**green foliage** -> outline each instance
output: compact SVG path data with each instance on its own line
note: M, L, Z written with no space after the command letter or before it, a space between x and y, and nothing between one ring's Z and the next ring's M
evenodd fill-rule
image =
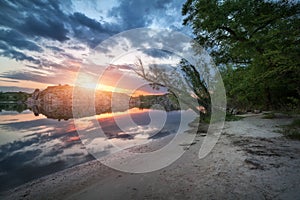
M276 115L275 114L271 112L272 113L264 113L264 116L261 118L266 119L272 119L276 118Z
M20 113L26 110L27 108L27 106L25 104L21 103L22 104L17 103L13 103L5 104L0 103L0 113L2 110L9 111L18 111L16 112Z
M300 129L300 119L295 119L290 125L290 127L299 127Z
M221 1L215 0L187 0L182 9L182 14L186 16L183 24L190 25L193 29L196 41L210 51L217 64L222 67L222 73L225 84L229 104L237 105L240 107L258 107L270 109L285 107L289 104L295 104L295 98L299 104L300 92L300 50L299 46L300 26L300 5L299 1L289 1L283 0L275 1L253 0L240 0L236 1L230 0Z
M30 95L30 94L23 92L4 92L6 93L0 92L0 101L5 102L13 101L14 102L20 101L21 102L25 102Z
M205 108L206 112L201 114L201 119L205 120L204 119L204 117L210 117L211 110L210 108L211 100L207 85L204 80L201 76L199 72L196 68L196 67L190 64L187 60L183 59L179 62L179 66L182 71L183 72L188 84L193 91L197 99L199 105L203 106Z
M230 114L226 114L225 122L226 121L238 121L244 118L245 117L239 116L238 116Z
M163 108L168 111L181 109L180 108L180 106L178 100L176 96L172 94L166 94L162 95L144 95L146 96L140 95L139 98L141 103L140 104L139 108L146 108L159 109L159 106L161 110ZM156 104L156 107L152 107L155 106Z
M295 119L291 124L284 126L283 126L281 131L283 135L284 135L289 138L293 139L297 139L300 140L300 119Z

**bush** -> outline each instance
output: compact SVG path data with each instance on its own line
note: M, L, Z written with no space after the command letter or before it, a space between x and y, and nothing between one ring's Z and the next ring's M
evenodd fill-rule
M281 133L285 136L292 139L296 139L300 140L300 119L296 119L290 124L282 127L282 129Z
M226 116L225 121L237 121L243 119L244 117L234 115L230 114L227 113Z
M276 118L276 115L273 113L264 113L264 116L261 118L266 119L272 119Z

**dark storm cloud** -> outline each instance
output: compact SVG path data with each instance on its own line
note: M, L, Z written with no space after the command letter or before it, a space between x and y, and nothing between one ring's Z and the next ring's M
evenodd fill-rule
M167 52L170 52L169 55L174 54L182 55L179 53L185 52L190 49L185 49L190 45L191 39L187 36L179 32L171 31L173 30L157 29L144 28L138 29L128 31L118 35L115 37L111 37L107 45L102 45L98 50L114 57L119 52L114 50L119 48L126 52L130 49L138 49L142 51L150 56L158 58L164 58L168 57Z
M7 45L2 41L2 43L0 40L0 50L7 49Z
M98 44L112 35L113 35L121 31L122 31L117 25L104 22L100 22L93 19L89 18L85 15L77 12L71 15L70 16L70 23L74 37L85 43L90 47L93 48L98 45Z
M61 52L60 55L62 55L64 57L74 61L81 61L81 60L75 57L71 54L63 52Z
M26 50L38 52L42 52L42 48L33 42L28 40L21 34L16 31L12 30L0 30L0 55L3 56L20 61L26 61L24 60L31 62L35 64L40 64L40 61L35 58L31 56L26 55L25 53L21 52L21 50ZM20 50L18 50L14 49L16 48Z
M39 73L34 73L30 71L11 71L3 73L0 76L0 78L6 78L18 80L33 81L48 84L59 84L61 80L65 80L66 82L70 81L70 77L69 77L67 72L65 71L68 69L65 69L65 70L57 72L56 73L56 74L51 75Z
M41 38L46 38L62 42L67 40L72 36L93 47L98 43L110 36L119 32L133 28L144 27L151 24L154 17L158 18L167 16L165 13L168 5L175 3L170 0L156 0L152 1L144 0L121 0L118 6L113 8L109 12L109 16L117 17L118 23L109 23L92 19L86 16L85 14L76 12L72 14L67 13L68 11L62 9L62 2L58 1L15 1L0 1L0 23L1 25L14 31L14 34L27 35L27 37L36 39ZM16 43L15 46L19 48L23 48L27 47L36 50L40 50L37 45L31 44L26 40L22 44L19 40L20 46ZM13 42L13 37L5 38L5 42L9 43Z
M28 35L33 36L39 36L56 40L61 42L69 39L67 35L69 31L65 28L64 24L60 21L55 21L58 19L50 19L46 17L44 18L39 19L33 16L29 16L25 19L25 23L21 26L19 28L22 32Z
M16 47L17 48L23 50L28 50L40 52L42 51L42 48L34 43L28 40L26 40L24 36L18 32L14 30L0 30L0 40L5 42L7 45Z
M77 132L73 130L69 131L67 127L73 126L71 121L63 121L58 123L55 120L39 119L28 122L15 122L7 124L3 127L8 130L15 130L21 132L25 130L32 130L33 133L24 137L9 143L4 144L0 146L0 172L7 172L1 176L0 188L0 192L5 189L16 186L29 181L34 178L41 177L77 164L95 159L83 150L80 150L82 146L80 140L75 141L71 141L70 138L78 136ZM67 149L77 150L71 154L64 153ZM50 132L48 128L40 131L42 126L52 127ZM54 143L52 141L60 141Z
M1 48L0 55L6 57L14 59L18 61L28 61L34 64L41 66L41 60L28 54L22 50L41 52L44 50L37 44L38 38L46 38L61 41L66 40L68 31L64 26L62 22L65 16L58 6L58 1L53 1L49 2L43 1L16 1L12 0L10 1L1 1L0 4L0 45Z
M164 14L160 12L165 12L166 8L166 6L172 1L170 0L151 0L153 1L145 0L121 0L119 6L114 8L110 11L110 15L119 19L120 27L121 25L124 30L135 28L144 27L151 24L153 18L149 16L155 14L159 15L163 15Z
M37 75L38 74L33 74L30 72L23 71L21 72L22 71L16 72L12 71L10 72L2 73L0 76L2 78L7 78L21 80L28 80L40 82L44 82L45 80L45 76Z
M116 33L122 30L117 27L119 26L104 22L100 22L96 20L92 19L81 13L76 12L72 14L68 13L68 11L62 9L61 2L59 1L0 1L0 24L8 30L2 30L2 35L6 32L5 38L0 38L8 44L13 43L13 46L20 49L25 49L37 51L41 50L36 44L28 42L25 38L23 41L20 39L16 42L14 38L23 38L26 36L30 39L37 39L44 38L61 42L64 42L73 37L90 46L90 47L94 47L103 40ZM10 30L14 35L8 33ZM23 37L13 37L17 35L21 36Z
M171 52L164 50L160 49L156 49L150 48L152 49L146 49L140 50L147 55L148 55L154 58L169 58L172 54Z
M155 0L151 1L145 0L122 0L108 12L108 17L113 18L112 22L106 22L105 17L100 20L91 19L86 14L72 11L72 1L30 0L25 0L21 1L15 0L4 0L0 2L0 56L11 58L20 61L28 61L32 63L29 68L36 69L41 68L56 73L62 73L57 70L65 69L69 70L72 69L77 70L77 68L70 66L70 63L54 63L46 56L45 52L33 55L31 52L41 52L45 49L49 49L60 59L72 60L76 62L82 61L74 55L68 54L67 49L82 51L86 49L86 45L91 48L96 47L99 43L113 35L129 29L143 27L150 25L158 20L163 19L171 26L173 22L179 20L166 11L175 8L179 7L183 0L178 0L174 1L168 0ZM2 73L0 77L45 82L46 77L29 72L16 72ZM141 34L132 41L133 46L139 46L145 35ZM153 52L147 52L153 56L164 57L164 55ZM56 81L51 77L47 77L47 82L52 83ZM53 45L57 42L61 43L59 47Z
M0 56L3 56L14 59L18 61L29 61L35 64L40 64L40 61L36 59L31 56L27 56L27 55L19 51L14 50L7 47L6 49L2 49L2 52L0 52Z
M47 48L52 50L53 51L60 52L64 52L64 50L58 47L54 46L46 46Z
M94 30L91 30L86 27L79 27L81 28L76 28L72 31L74 31L74 37L82 42L86 44L90 47L93 48L99 44L101 42L106 39L110 37L111 35L106 32L98 32Z
M82 51L80 50L85 50L85 47L77 45L75 45L67 47L70 49L77 50Z
M94 20L89 18L83 14L81 13L75 12L77 13L75 13L71 16L71 20L72 19L79 24L83 26L85 26L91 29L92 30L103 31L104 29L102 25L98 22Z
M1 25L19 32L26 35L31 38L35 38L38 36L49 38L54 40L63 41L68 39L67 35L68 31L63 23L67 18L67 17L61 9L59 5L59 1L15 1L1 1L0 8L0 23Z

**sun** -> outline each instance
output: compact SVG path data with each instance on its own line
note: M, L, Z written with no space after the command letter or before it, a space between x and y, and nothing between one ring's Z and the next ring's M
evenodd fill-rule
M80 87L92 90L98 90L110 92L127 93L133 93L130 90L117 87L113 86L103 83L103 81L99 81L96 77L89 74L83 73L79 75L78 74L77 79L75 85Z

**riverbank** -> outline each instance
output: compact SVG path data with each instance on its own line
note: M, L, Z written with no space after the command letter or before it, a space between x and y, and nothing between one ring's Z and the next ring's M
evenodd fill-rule
M278 132L281 125L286 125L292 122L294 118L284 116L272 119L263 119L263 114L256 114L252 115L245 115L243 119L239 121L226 122L222 135L214 149L206 158L199 160L198 153L204 138L202 134L196 135L195 144L189 147L182 157L166 168L151 173L139 174L123 173L107 167L97 161L93 161L44 177L21 186L6 193L3 199L237 199L300 199L300 141L287 139ZM142 148L153 148L149 145ZM179 148L187 148L185 145ZM152 144L155 146L160 144Z

